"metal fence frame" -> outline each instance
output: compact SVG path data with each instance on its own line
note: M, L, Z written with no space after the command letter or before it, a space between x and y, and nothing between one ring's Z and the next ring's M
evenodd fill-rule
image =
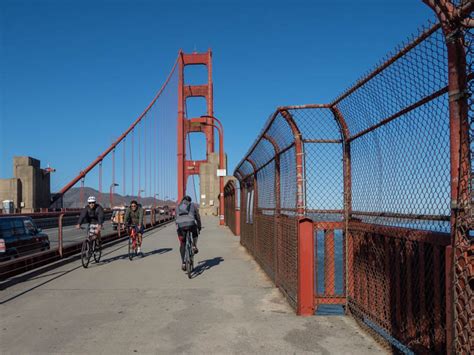
M66 226L76 224L79 217L79 212L73 212L46 213L41 216L36 216L35 222L37 226L44 228L46 233L54 230L58 230L58 243L56 247L49 250L25 255L8 261L0 262L0 281L4 281L14 276L22 273L69 257L75 254L80 253L83 240L66 244L67 235L63 229ZM149 214L145 214L144 221L145 230L149 230L161 225L174 221L175 217L175 212L173 208L167 215L161 215L158 210L152 209ZM120 223L116 231L102 234L102 240L104 247L110 243L122 241L124 237L128 237L128 234L123 224ZM112 213L110 210L105 212L106 219L109 220Z
M239 181L241 201L241 242L255 258L300 314L309 315L321 304L343 304L354 317L395 349L440 353L469 353L474 347L473 313L474 285L474 250L472 237L471 186L472 181L471 144L474 118L470 93L474 81L472 58L472 29L474 20L469 17L474 7L471 1L424 0L436 13L440 22L428 28L330 104L280 107L271 115L257 139L233 173ZM364 149L360 142L375 132L389 132L383 137L394 137L394 132L383 130L421 108L429 111L437 99L445 110L438 115L445 118L446 133L443 139L449 144L447 156L437 158L451 168L441 179L444 187L449 185L449 205L443 214L444 202L436 213L421 213L414 207L409 211L395 212L374 207L353 211L355 196L360 206L360 185L359 175ZM314 208L310 197L323 187L309 186L316 153L312 152L312 145L337 144L341 149L342 163L334 159L327 164L343 164L339 169L343 186L342 209ZM378 87L378 80L393 69L400 75L412 75L415 93L425 93L415 99L400 97L389 103L391 92L404 89L399 87ZM343 294L335 292L334 237L336 231L343 234ZM408 60L431 63L439 66L440 77L432 79L416 70L409 74L403 64ZM367 116L357 97L363 97L377 113L389 111L386 107L392 105L398 108L376 121L355 121L356 115ZM320 116L323 111L329 112L338 129L339 136L326 136ZM324 251L324 291L318 294L318 250ZM297 117L301 112L306 113L317 130L312 134ZM431 209L431 200L421 193L418 203ZM415 59L408 57L424 46L427 53ZM371 96L370 85L376 86L381 103ZM418 154L429 150L424 146L412 154L420 161ZM385 194L392 198L398 193L391 190ZM407 141L410 134L395 137ZM324 245L317 245L320 236L324 237ZM370 146L377 154L382 148ZM422 57L431 53L435 58ZM228 195L234 194L230 185ZM402 164L399 169L410 169ZM431 86L429 80L438 81ZM387 79L388 84L397 83Z
M239 187L234 180L229 180L226 184L224 188L225 220L226 225L228 226L234 235L239 236L240 234L240 207L239 202L240 194Z

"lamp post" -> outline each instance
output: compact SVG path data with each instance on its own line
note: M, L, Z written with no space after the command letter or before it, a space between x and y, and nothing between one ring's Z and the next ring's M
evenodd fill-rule
M223 126L219 119L213 116L208 115L204 115L200 118L207 118L212 119L213 123L205 122L203 122L204 124L215 127L218 131L219 135L219 168L221 171L225 168L224 157L224 139ZM224 176L220 173L219 180L219 225L225 225L224 214ZM217 125L214 123L217 122Z
M140 203L141 197L141 192L144 192L146 190L142 189L140 191L139 189L138 196L138 203Z
M113 193L114 187L118 186L120 185L116 183L112 183L110 186L109 193L109 197L110 207L112 210L113 206Z

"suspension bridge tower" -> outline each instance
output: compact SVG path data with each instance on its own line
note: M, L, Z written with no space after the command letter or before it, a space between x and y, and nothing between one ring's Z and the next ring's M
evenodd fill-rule
M186 54L181 51L179 55L178 100L178 145L177 149L178 155L178 201L186 194L186 189L188 178L194 175L199 175L200 179L200 209L202 214L216 214L220 205L219 213L223 219L223 196L219 196L223 190L223 181L226 169L226 163L223 151L223 132L221 123L214 117L213 98L212 65L212 53L209 49L207 52ZM186 142L189 134L197 132L204 134L206 141L206 160L194 160L188 159ZM199 85L186 85L185 67L191 65L202 65L207 67L208 78L207 83ZM206 111L199 117L187 117L186 106L186 99L200 96L206 100ZM219 137L220 145L219 153L215 153L215 138L214 131L216 127L222 137Z

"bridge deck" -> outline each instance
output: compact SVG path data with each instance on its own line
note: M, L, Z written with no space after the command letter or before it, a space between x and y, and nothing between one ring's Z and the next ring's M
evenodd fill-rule
M226 228L218 227L216 219L207 218L200 242L200 252L197 256L197 276L190 281L181 270L174 224L148 233L144 241L145 258L128 261L126 243L121 243L106 249L101 264L93 264L85 271L80 265L80 260L70 263L0 291L1 310L0 325L0 353L141 353L336 353L366 354L383 352L379 345L361 331L349 317L333 316L297 317L279 292Z

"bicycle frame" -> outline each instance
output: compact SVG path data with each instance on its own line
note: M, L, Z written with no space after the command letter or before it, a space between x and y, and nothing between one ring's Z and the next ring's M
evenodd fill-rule
M138 236L137 226L133 225L134 226L130 226L129 232L129 236L132 240L132 244L134 249L136 248L136 244Z
M191 257L194 255L192 245L193 245L192 240L192 233L191 231L187 231L186 234L186 243L185 241L186 249L186 256Z
M91 257L94 256L94 260L99 263L101 256L101 244L99 236L100 230L98 224L89 224L87 230L87 236L83 243L81 250L81 261L84 268L88 267Z

